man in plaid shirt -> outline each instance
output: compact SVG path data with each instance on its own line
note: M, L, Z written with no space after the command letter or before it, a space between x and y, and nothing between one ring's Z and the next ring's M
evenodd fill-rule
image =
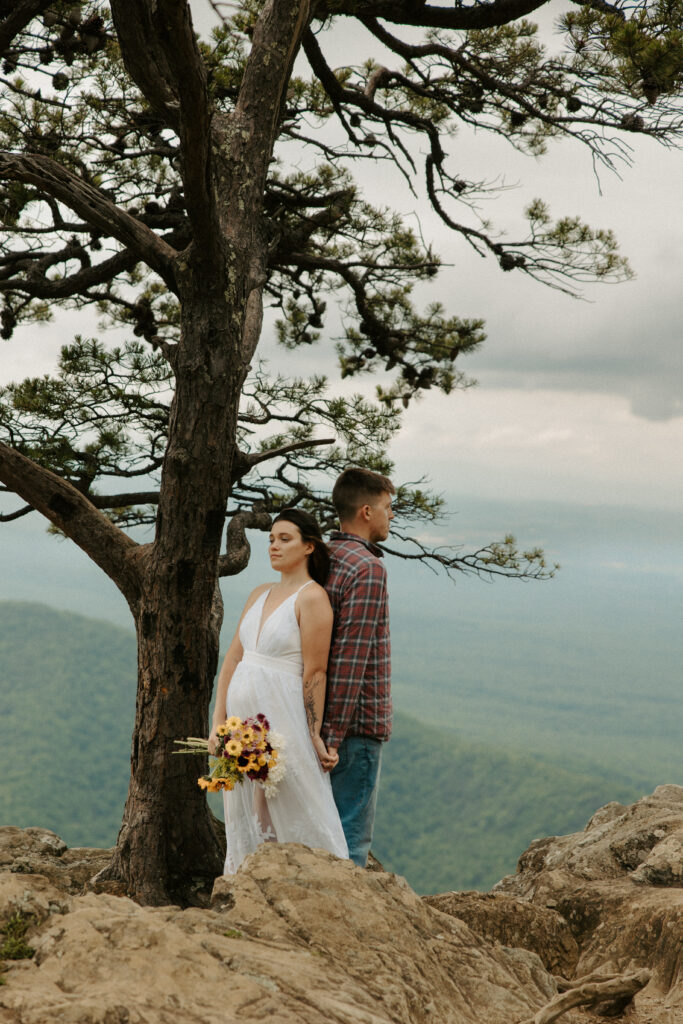
M329 544L332 568L325 586L334 612L334 627L327 672L327 697L322 737L331 753L338 752L339 762L331 773L332 787L352 861L365 867L372 838L380 770L382 743L389 738L391 729L390 650L386 573L378 543L387 538L393 516L391 504L395 488L388 478L368 470L350 467L337 479L332 496L342 529L332 533Z

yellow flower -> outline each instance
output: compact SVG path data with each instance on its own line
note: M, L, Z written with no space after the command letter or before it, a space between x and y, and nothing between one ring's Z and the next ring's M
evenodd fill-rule
M242 725L242 720L236 716L232 716L227 719L225 723L225 727L230 731L240 728Z
M244 773L251 769L249 769L249 763L247 763L243 765L237 764L237 768L239 772Z
M228 741L225 747L226 753L231 756L235 756L239 755L242 751L242 747L241 743L234 739Z
M203 789L207 789L209 786L209 781L204 777L200 777L198 780L198 785Z
M217 735L222 736L226 735L229 731L228 727L225 724L220 726L216 729Z
M254 734L253 730L249 727L243 730L242 735L244 743L248 744L253 742L254 738Z
M266 759L265 755L261 754L258 758L258 764L260 768L266 764Z

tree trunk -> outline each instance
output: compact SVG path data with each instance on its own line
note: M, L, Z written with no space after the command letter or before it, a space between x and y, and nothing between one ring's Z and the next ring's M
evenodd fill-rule
M200 757L172 756L174 739L207 735L208 712L217 664L220 621L218 602L208 624L188 593L183 601L180 587L173 601L160 580L151 584L140 605L136 623L138 646L138 686L132 746L130 785L114 858L106 876L124 881L126 893L143 904L158 905L172 903L182 906L205 903L216 876L222 872L223 855L204 793L197 784L198 777L206 772L206 762Z
M221 292L219 283L228 279L227 274L203 269L203 288L191 272L183 305L183 327L174 366L177 384L170 415L168 444L163 471L155 540L142 557L140 597L134 610L138 644L138 691L131 760L131 780L121 828L112 864L98 878L122 881L128 895L145 904L203 904L222 869L223 853L204 794L196 779L207 770L202 757L172 756L174 739L208 735L208 712L218 660L222 605L218 583L218 561L236 439L237 413L246 368L241 352L249 273L232 274L233 289Z

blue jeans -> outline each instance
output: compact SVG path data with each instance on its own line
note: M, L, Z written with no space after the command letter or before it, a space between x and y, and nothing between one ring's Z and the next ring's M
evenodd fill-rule
M366 865L372 839L381 765L382 741L364 736L348 736L338 748L339 762L331 773L332 789L346 839L350 858L362 868Z

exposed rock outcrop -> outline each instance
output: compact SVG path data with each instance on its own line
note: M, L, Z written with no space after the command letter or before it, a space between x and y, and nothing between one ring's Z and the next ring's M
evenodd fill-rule
M582 833L537 841L521 856L517 873L502 880L491 894L453 893L420 899L401 878L379 870L365 871L322 852L295 845L266 845L250 857L236 877L216 880L211 909L143 908L124 897L92 889L91 877L107 862L106 850L68 850L55 834L39 829L0 829L0 929L19 919L30 924L25 938L35 955L5 962L0 989L0 1024L197 1024L212 1020L253 1024L269 1017L281 1024L543 1024L561 1018L562 1024L586 1024L600 1020L596 1013L619 1015L629 1024L683 1024L683 787L666 786L630 807L611 804L596 813Z
M567 977L574 977L579 955L579 948L567 921L555 911L503 893L483 894L476 892L453 892L447 894L423 897L425 901L434 908L463 920L470 928L491 941L510 947L522 947L537 954L549 972Z
M522 900L560 915L567 923L580 951L574 975L621 973L647 967L653 972L649 985L635 998L630 1021L683 1024L683 786L659 786L653 794L628 807L614 803L602 808L593 816L582 833L535 841L520 858L517 873L502 880L495 888L495 893Z
M529 1018L558 991L535 953L492 945L459 920L430 908L398 877L382 872L367 872L325 853L294 845L266 845L249 858L237 877L217 880L213 909L142 908L127 898L105 894L69 895L73 879L54 870L54 852L43 853L51 877L25 871L27 853L19 851L17 835L0 832L5 871L0 872L0 925L19 912L32 918L28 939L35 950L34 958L7 963L6 984L0 987L0 1021L15 1024L44 1024L49 1020L97 1024L196 1024L214 1019L245 1024L275 1018L279 1024L393 1024L432 1021L442 1024L505 1024ZM53 845L50 834L32 830L28 844ZM8 845L18 857L11 861Z
M50 880L57 888L66 893L77 894L82 892L91 878L108 863L111 857L111 851L94 848L68 848L61 838L49 830L34 827L22 828L8 826L0 828L0 872L10 871L17 874L39 874Z

